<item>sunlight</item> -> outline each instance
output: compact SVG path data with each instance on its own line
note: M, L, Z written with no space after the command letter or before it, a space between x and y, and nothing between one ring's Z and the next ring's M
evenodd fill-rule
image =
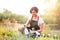
M45 2L41 5L44 5L40 8L43 8L40 10L43 10L39 12L43 14L45 13L45 10L52 9L50 8L55 9L56 8L56 4L57 0L46 0L48 1L43 1Z
M0 40L60 40L60 0L0 0Z
M57 0L8 0L10 1L6 0L1 0L0 3L0 13L3 9L3 8L7 9L13 12L14 13L21 15L28 15L29 16L30 15L29 12L30 8L34 6L37 6L39 9L39 15L42 14L46 13L43 11L46 9L55 8L56 6L56 4ZM4 1L4 2L3 3L3 1ZM27 14L25 14L25 13L26 13Z

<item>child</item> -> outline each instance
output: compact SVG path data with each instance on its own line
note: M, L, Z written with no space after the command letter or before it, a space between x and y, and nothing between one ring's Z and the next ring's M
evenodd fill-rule
M44 22L43 19L38 16L38 8L36 7L32 7L30 10L30 15L31 13L32 17L30 17L27 21L25 25L27 28L30 34L31 33L34 37L43 31ZM30 25L28 28L29 23ZM33 32L33 30L34 30L34 31Z

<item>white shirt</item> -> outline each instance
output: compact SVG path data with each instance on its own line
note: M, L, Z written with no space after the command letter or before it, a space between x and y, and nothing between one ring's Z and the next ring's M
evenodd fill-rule
M40 17L39 18L38 23L38 27L39 25L44 23L43 19ZM27 25L28 21L31 20L32 16L30 17L29 17L25 25Z

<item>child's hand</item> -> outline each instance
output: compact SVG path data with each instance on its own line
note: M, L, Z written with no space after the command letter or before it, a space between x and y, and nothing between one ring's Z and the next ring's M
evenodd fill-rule
M30 30L30 33L35 33L37 31L34 31Z

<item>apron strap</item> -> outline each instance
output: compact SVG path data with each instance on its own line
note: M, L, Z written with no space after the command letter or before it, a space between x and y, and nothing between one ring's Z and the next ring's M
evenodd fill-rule
M39 17L38 15L38 20L36 21L39 21ZM33 17L34 16L32 16L31 21Z

